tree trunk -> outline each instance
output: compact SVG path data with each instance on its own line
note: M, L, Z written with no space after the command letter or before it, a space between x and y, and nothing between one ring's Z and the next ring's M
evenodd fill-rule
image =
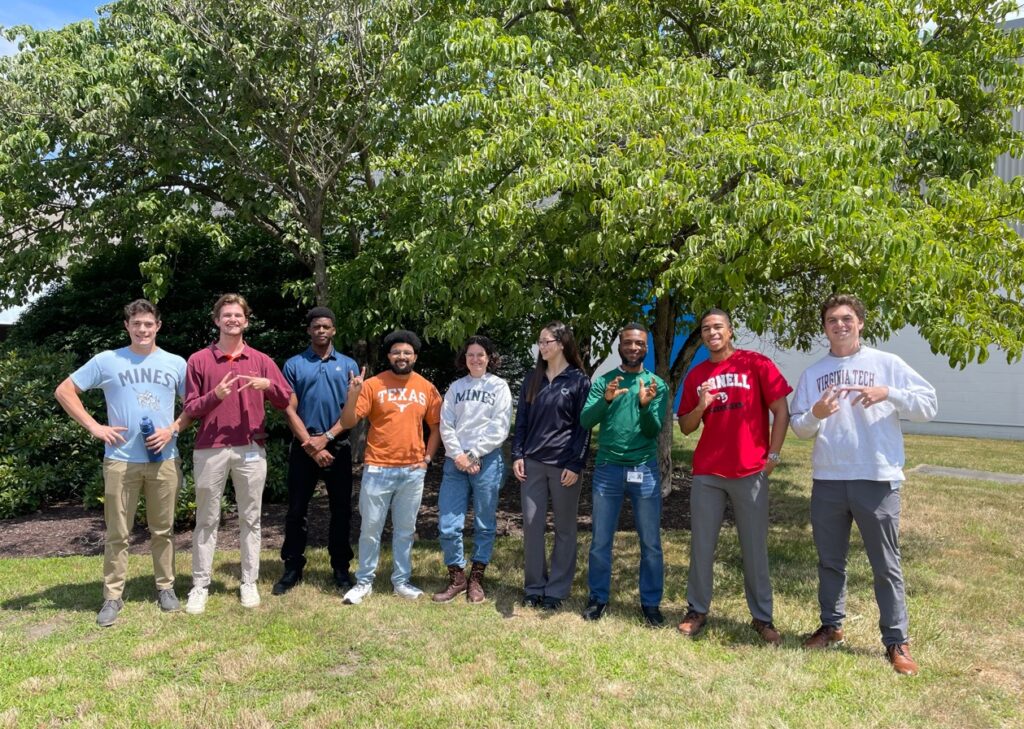
M658 443L658 458L661 477L661 487L663 498L672 491L672 446L676 423L673 406L676 394L695 354L701 345L699 328L692 330L680 350L673 360L672 352L676 337L675 322L677 315L676 306L671 296L659 297L655 307L655 319L652 333L654 342L655 373L665 381L668 387L668 409Z
M316 304L319 306L330 306L330 294L329 285L326 268L326 258L322 243L314 254L313 261L313 274L314 280Z

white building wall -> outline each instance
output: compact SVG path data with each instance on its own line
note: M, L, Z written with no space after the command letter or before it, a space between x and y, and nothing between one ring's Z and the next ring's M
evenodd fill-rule
M931 383L937 390L939 410L935 421L922 424L903 421L904 432L915 433L1024 440L1024 361L1007 365L1005 354L993 349L986 364L970 364L963 370L951 368L945 358L931 353L930 345L913 329L904 329L886 342L874 344L880 349L897 354ZM788 350L783 350L749 336L739 338L737 346L755 349L773 358L786 378L794 387L804 369L827 352L827 343L822 336L821 346L809 354Z

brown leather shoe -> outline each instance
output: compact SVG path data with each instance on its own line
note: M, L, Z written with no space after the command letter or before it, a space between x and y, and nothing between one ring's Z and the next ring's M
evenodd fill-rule
M707 621L707 614L689 610L684 617L683 621L678 625L678 630L684 635L693 638L697 637L703 629Z
M844 635L842 630L833 626L825 625L821 625L812 635L803 642L803 648L808 649L822 649L843 643Z
M467 582L465 572L463 568L452 565L448 565L449 583L446 589L437 593L432 596L433 601L439 603L445 603L449 602L457 596L467 590Z
M916 662L911 657L908 643L890 645L886 647L887 658L896 672L905 675L915 675L919 672L919 668Z
M485 601L485 594L482 585L485 570L487 566L485 563L473 562L470 573L467 591L467 600L471 603L480 603Z
M765 622L753 618L751 626L765 642L775 646L781 645L782 641L782 636L775 627L772 622Z

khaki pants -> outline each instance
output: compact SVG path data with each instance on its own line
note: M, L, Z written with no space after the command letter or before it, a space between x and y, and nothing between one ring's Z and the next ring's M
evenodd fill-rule
M196 492L196 525L193 538L192 562L193 586L208 587L210 583L220 517L220 504L228 477L232 479L238 510L240 538L241 583L254 583L258 580L261 542L261 521L262 495L267 473L266 451L261 447L248 445L194 450L194 465ZM248 453L256 453L255 457L247 457Z
M116 600L122 597L127 574L128 544L136 513L140 492L145 494L147 522L151 537L151 548L156 586L160 590L172 588L174 581L174 557L173 528L175 504L182 477L179 460L175 459L156 462L136 463L105 459L103 465L104 489L104 512L106 528L103 588L104 600Z

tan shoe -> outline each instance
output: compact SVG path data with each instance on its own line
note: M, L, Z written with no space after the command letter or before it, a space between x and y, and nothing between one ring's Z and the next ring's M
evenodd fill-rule
M896 672L905 675L915 675L919 672L919 668L916 662L911 657L908 643L890 645L886 647L887 658Z
M751 624L753 628L765 642L775 646L781 645L782 641L782 636L775 627L772 622L765 622L757 619L753 619Z
M691 638L697 637L703 629L707 621L707 613L699 613L693 610L689 610L684 617L683 621L678 625L678 630L684 635Z
M821 625L811 636L804 641L803 648L813 650L822 649L841 644L845 638L842 630L833 626L825 625Z

